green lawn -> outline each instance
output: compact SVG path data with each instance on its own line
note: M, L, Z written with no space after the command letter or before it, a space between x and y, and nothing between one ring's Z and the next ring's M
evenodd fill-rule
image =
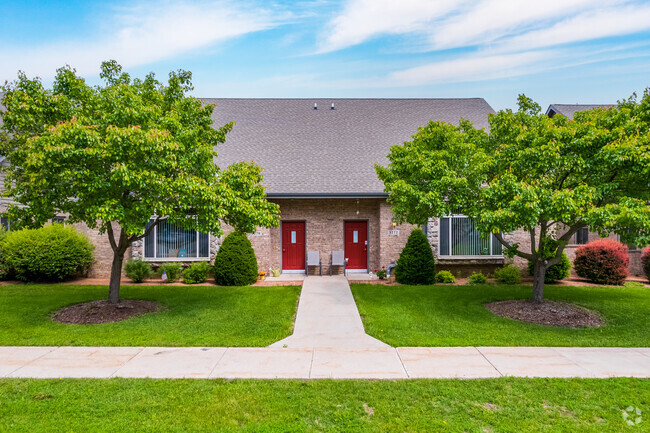
M545 291L546 299L568 301L600 313L607 325L600 328L569 329L525 323L497 316L485 309L484 304L494 301L510 299L529 299L531 295L531 286L482 285L478 286L444 285L424 286L392 286L352 284L352 291L363 319L367 333L393 346L615 346L650 347L650 288L610 287L587 287L547 286Z
M122 286L121 298L153 300L160 302L166 308L163 312L146 315L121 322L96 325L72 325L53 322L50 317L53 312L67 305L93 300L107 298L108 286L36 285L9 285L0 287L0 345L158 346L266 346L291 334L300 287L285 287L156 286Z
M0 431L33 433L49 431L84 432L129 432L134 431L177 432L200 431L309 432L333 431L350 432L608 432L647 431L650 427L650 381L637 379L584 380L499 378L487 380L320 381L261 381L112 379L50 380L0 379ZM642 422L634 427L626 425L621 412L630 405L642 410Z

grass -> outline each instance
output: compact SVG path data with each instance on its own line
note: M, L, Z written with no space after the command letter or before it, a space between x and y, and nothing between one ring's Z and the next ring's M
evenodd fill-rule
M566 301L582 306L599 313L606 323L605 327L573 329L531 324L496 316L484 308L484 304L494 301L512 299L529 299L531 295L531 286L482 285L470 286L446 285L424 286L393 286L353 284L352 291L363 319L367 333L393 346L611 346L650 347L650 289L639 287L585 287L547 286L545 290L546 299Z
M169 432L207 431L304 432L354 431L359 432L604 432L646 431L650 423L650 381L638 379L538 379L500 378L484 380L326 381L190 380L111 379L51 380L0 379L0 431L37 433L47 431L86 432L117 432L146 431ZM642 422L634 427L627 426L621 412L630 405L642 410Z
M164 311L114 323L89 325L76 325L56 323L51 320L52 313L67 305L107 298L108 286L55 285L14 285L0 286L0 345L10 345L141 346L266 346L291 334L300 288L295 286L283 287L157 286L122 286L121 299L140 299L157 301L165 307Z

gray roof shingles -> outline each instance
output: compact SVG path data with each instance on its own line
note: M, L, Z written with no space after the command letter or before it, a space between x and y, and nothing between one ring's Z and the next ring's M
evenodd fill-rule
M431 120L457 124L460 118L468 119L478 128L488 128L488 114L495 112L483 98L453 99L222 99L204 98L206 103L215 105L213 116L215 128L234 120L236 124L226 138L226 142L217 147L217 162L221 166L240 161L254 161L263 168L264 182L268 195L328 195L347 194L370 195L383 193L383 184L376 176L373 163L386 164L390 146L408 141L418 128L425 125ZM319 106L314 110L314 103ZM333 102L335 109L330 109Z
M552 117L556 114L560 114L570 119L572 119L575 112L585 111L596 108L603 107L607 108L615 106L610 104L551 104L547 110L546 114Z

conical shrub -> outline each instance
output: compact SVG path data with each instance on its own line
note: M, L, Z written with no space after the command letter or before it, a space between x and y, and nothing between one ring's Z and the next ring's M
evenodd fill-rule
M396 281L402 284L421 285L435 283L435 265L432 251L425 234L419 229L414 229L411 233L408 240L399 257L395 271Z
M255 254L251 244L246 234L238 231L234 231L227 236L220 247L215 259L214 272L215 280L216 284L224 286L244 286L252 284L257 280L258 274L258 266Z

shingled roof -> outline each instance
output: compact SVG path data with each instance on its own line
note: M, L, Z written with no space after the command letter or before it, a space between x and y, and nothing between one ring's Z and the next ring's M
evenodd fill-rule
M418 128L425 125L431 120L457 124L461 118L469 120L478 128L488 128L488 114L495 112L483 98L453 99L219 99L205 98L204 102L215 105L213 116L215 128L232 120L237 124L227 136L226 142L217 147L217 162L221 166L240 161L254 161L264 168L264 183L269 197L358 196L384 196L383 185L378 179L372 163L386 164L390 146L408 141Z
M596 108L601 107L609 108L615 106L611 104L551 104L545 113L552 118L555 114L560 114L570 119L572 119L575 112L585 111Z

